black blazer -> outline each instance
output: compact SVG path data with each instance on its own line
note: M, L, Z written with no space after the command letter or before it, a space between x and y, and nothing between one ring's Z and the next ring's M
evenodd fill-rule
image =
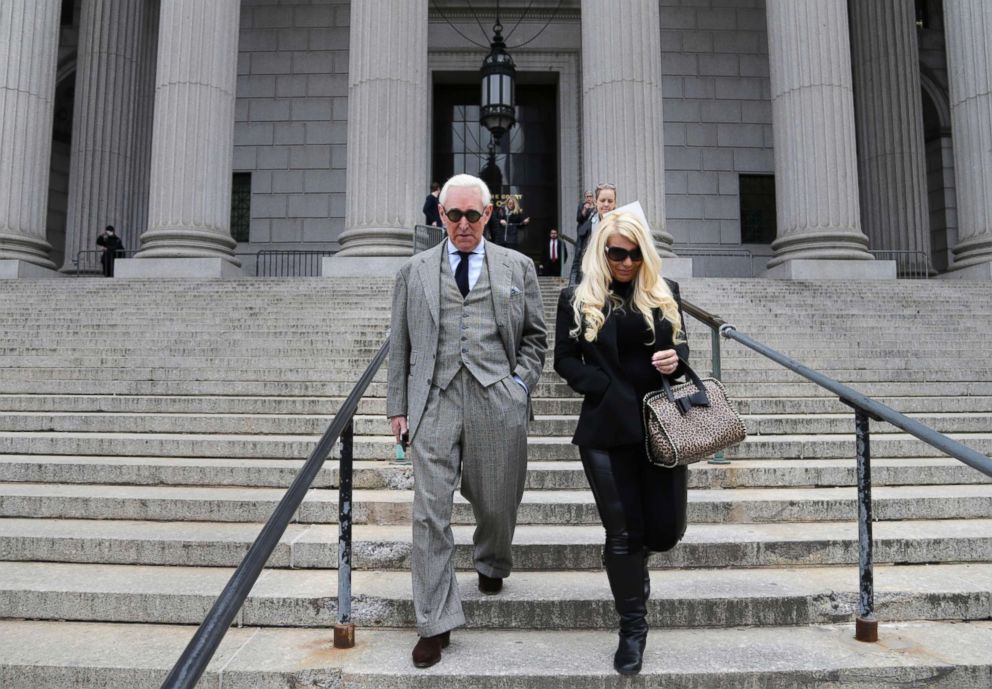
M580 225L577 231L575 247L575 256L570 271L570 276L569 285L575 287L582 279L581 264L587 246L591 237L592 231L592 221L593 215L590 214L586 221Z
M432 193L427 195L422 210L425 217L425 224L439 227L443 227L439 211L439 198Z
M559 296L556 320L556 334L554 354L554 368L573 390L584 395L577 427L572 440L574 444L595 449L608 449L623 445L637 444L643 441L641 410L642 400L637 398L634 388L623 376L616 337L616 323L614 318L607 318L595 342L587 342L581 336L577 339L570 337L569 332L574 326L574 316L571 304L574 288L566 288ZM687 343L673 345L671 325L656 308L654 313L655 335L654 351L675 348L683 362L688 361L689 348ZM685 324L678 284L666 279L677 302L684 336ZM671 377L681 377L684 368L681 363Z
M565 242L559 238L557 240L557 261L552 264L550 256L550 239L546 239L543 244L541 260L541 266L544 275L561 276L561 268L563 264L567 259L568 254Z

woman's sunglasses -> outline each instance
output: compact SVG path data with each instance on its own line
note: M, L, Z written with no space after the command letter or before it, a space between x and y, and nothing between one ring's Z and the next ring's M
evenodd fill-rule
M604 249L608 259L615 262L622 262L629 258L634 262L642 261L643 257L640 247L629 250L619 247L614 247L608 246Z
M479 221L483 215L480 211L472 210L464 211L457 209L445 209L445 214L448 219L455 223L460 222L463 217L467 219L469 223L475 223Z

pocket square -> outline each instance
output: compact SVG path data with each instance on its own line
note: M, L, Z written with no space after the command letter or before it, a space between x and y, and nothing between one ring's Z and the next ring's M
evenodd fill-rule
M510 292L510 296L512 297L522 293L522 291L515 286L511 285Z

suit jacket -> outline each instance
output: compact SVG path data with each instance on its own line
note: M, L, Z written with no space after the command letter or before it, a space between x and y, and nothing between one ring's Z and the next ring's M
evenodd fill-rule
M586 209L584 201L577 206L576 223L577 228L582 226L596 210L595 204L588 209Z
M552 265L550 255L550 239L546 239L543 244L541 262L544 274L546 275L561 276L561 268L567 258L567 252L566 243L559 238L557 240L557 261Z
M570 273L569 286L575 287L582 279L581 264L587 246L591 237L593 225L592 219L595 215L591 215L580 226L577 230L575 249L575 256L572 263Z
M414 256L398 272L393 293L386 412L388 417L403 415L408 417L411 437L415 434L424 410L433 378L439 338L441 261L448 260L446 253L447 241ZM485 259L488 270L497 327L512 373L522 379L529 391L533 391L543 368L547 343L542 301L533 261L520 253L486 242Z
M442 226L439 210L439 202L438 197L431 193L426 198L423 206L422 211L425 216L425 224L440 227Z
M624 377L620 362L615 319L608 317L594 342L588 342L580 335L577 340L569 336L569 332L574 326L574 315L571 303L575 288L567 288L560 293L557 310L554 368L573 390L584 395L577 427L572 442L583 447L603 449L642 442L643 438L641 411L642 400L637 398L632 384ZM653 351L675 348L681 360L688 361L689 353L688 343L673 344L673 327L657 308L654 312L655 339ZM666 279L679 306L683 335L685 332L685 322L677 283ZM680 377L683 373L682 363L670 377Z

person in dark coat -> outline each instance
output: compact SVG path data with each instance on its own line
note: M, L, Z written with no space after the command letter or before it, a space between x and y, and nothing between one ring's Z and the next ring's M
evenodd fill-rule
M124 246L121 240L116 234L114 226L108 225L102 234L97 237L96 241L97 245L103 247L103 252L101 256L101 263L104 277L113 277L115 259L123 256L124 250Z
M595 189L594 196L596 211L590 214L588 218L577 231L575 254L570 272L569 285L573 286L578 284L582 277L581 265L586 248L594 232L595 227L605 214L616 208L617 198L616 186L608 183L601 183Z
M431 191L426 198L422 210L425 217L425 224L437 227L442 227L441 219L438 207L440 203L438 199L441 187L438 182L432 182L431 187Z
M594 193L587 190L584 194L583 201L577 206L576 223L576 229L580 228L589 218L595 210Z
M523 210L517 203L515 198L510 196L503 207L499 211L498 216L500 239L498 243L505 247L517 250L519 243L519 230L529 224L530 218L524 216Z
M591 241L582 282L561 292L557 307L554 367L571 388L584 396L574 439L605 530L604 561L619 620L619 640L613 667L624 676L640 672L647 634L646 607L650 589L647 553L670 550L680 541L687 526L687 467L659 468L649 462L645 448L641 406L644 395L662 388L662 376L679 377L689 356L677 283L661 278L661 262L646 224L634 213L619 212L605 217Z
M552 228L549 233L549 239L544 243L540 265L542 275L558 277L562 276L562 267L567 258L567 250L564 242L559 238L557 229Z

